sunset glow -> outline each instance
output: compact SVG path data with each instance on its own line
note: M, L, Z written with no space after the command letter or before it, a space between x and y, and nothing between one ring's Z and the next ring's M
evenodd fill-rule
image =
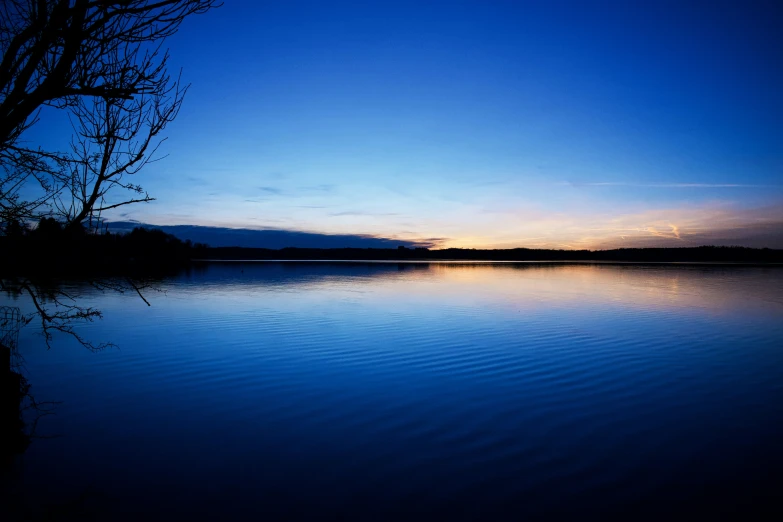
M148 166L137 180L157 201L108 212L107 219L165 225L194 225L360 235L411 241L431 247L612 248L626 246L690 246L706 244L783 248L783 75L781 47L775 8L706 3L550 2L429 4L407 2L371 3L228 2L209 16L191 19L167 43L191 87L178 120L166 129L165 160ZM52 118L29 134L32 141L49 144L70 135L68 120Z

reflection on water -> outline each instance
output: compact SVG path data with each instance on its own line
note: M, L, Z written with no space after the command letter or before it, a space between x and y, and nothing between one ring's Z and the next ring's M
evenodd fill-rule
M250 519L305 516L322 519L399 519L422 516L477 520L510 516L625 516L655 519L693 513L704 517L781 509L777 503L783 466L783 269L695 266L373 263L226 263L205 265L162 283L163 292L150 295L151 309L132 296L93 295L106 318L85 328L87 336L115 341L121 349L94 354L66 343L46 353L31 331L23 332L24 355L37 395L64 401L57 415L38 428L62 436L33 443L12 488L27 501L67 502L78 497L98 519L137 519L144 514L185 519Z

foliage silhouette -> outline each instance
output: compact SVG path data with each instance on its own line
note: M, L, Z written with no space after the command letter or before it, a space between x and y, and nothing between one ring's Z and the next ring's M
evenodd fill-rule
M147 289L154 289L155 277L174 272L186 264L203 246L181 241L161 231L138 229L124 235L106 233L101 235L89 233L82 227L66 227L51 218L42 218L35 229L29 230L22 227L19 234L15 226L13 234L0 237L1 251L15 252L13 256L0 258L0 289L13 298L25 296L31 300L35 311L25 316L22 321L27 325L37 316L40 320L46 343L50 345L53 333L58 331L70 335L90 349L106 348L110 343L94 344L80 335L74 328L74 320L91 321L102 317L100 310L82 305L79 296L72 291L66 291L60 282L68 278L78 278L97 290L135 293L149 305L142 292Z
M356 248L316 249L286 248L278 250L255 248L242 248L228 247L200 249L196 253L208 256L204 259L223 260L320 260L425 260L488 261L528 261L649 262L765 263L783 263L783 250L706 246L686 248L647 248L600 250L560 250L519 248L515 249L449 249L431 250L424 248L407 248L402 246L395 249L364 249Z

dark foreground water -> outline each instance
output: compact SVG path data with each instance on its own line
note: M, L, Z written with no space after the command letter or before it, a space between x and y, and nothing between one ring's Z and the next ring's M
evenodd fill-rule
M30 327L21 334L28 375L37 399L62 401L55 415L41 420L38 434L59 437L34 441L7 482L4 503L35 515L55 510L63 516L114 520L439 519L444 520L593 519L658 520L779 519L783 511L783 269L742 267L566 265L248 263L210 265L161 284L166 293L148 292L151 308L135 296L89 294L106 318L82 330L92 339L114 341L120 348L93 354L63 339L48 353Z

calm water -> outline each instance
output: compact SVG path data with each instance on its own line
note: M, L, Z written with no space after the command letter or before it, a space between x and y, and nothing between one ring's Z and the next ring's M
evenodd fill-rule
M765 508L773 519L781 515L783 491L783 268L673 266L289 263L213 264L161 283L162 292L148 292L151 308L133 296L87 293L106 318L83 329L91 339L114 341L120 348L93 354L64 340L47 353L31 328L22 333L22 348L36 399L62 401L56 415L41 420L39 434L59 437L34 441L10 481L11 503L33 506L75 505L102 520L127 519L251 520L284 518L400 520L422 517L469 520L612 517L710 519Z

